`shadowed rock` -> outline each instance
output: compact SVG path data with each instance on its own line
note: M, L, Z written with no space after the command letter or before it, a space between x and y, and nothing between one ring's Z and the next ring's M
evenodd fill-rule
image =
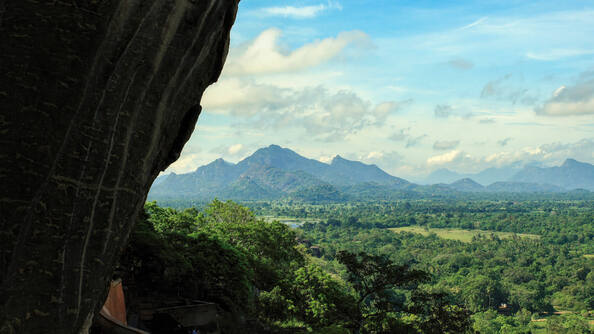
M238 0L60 0L54 1L0 0L0 72L4 76L0 82L0 162L0 333L84 333L104 299L115 261L123 247L152 182L159 172L176 160L193 130L201 109L199 102L206 87L218 78L227 53L230 29L235 19Z

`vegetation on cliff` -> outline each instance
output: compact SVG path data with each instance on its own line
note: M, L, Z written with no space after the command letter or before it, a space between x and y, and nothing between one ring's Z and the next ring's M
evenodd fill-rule
M383 255L371 255L364 252L342 252L336 256L341 272L326 271L318 259L310 256L298 232L279 222L267 222L258 218L247 208L233 202L222 202L215 200L202 211L194 209L178 210L160 207L155 203L147 203L144 216L140 219L120 263L125 279L136 282L137 293L155 296L173 296L217 302L233 319L245 318L255 320L263 331L274 332L284 327L295 327L310 331L346 333L390 333L401 330L412 332L458 332L468 329L470 324L469 312L462 306L452 302L446 292L421 289L420 285L430 280L431 275L408 264L399 264ZM242 325L238 322L224 324L226 332L233 332Z

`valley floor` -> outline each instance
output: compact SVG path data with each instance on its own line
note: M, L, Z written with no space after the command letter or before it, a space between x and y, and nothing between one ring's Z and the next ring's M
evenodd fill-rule
M391 231L399 233L400 232L404 232L421 234L427 236L434 234L443 239L456 240L464 242L472 242L474 238L481 237L488 237L495 236L502 239L524 238L533 239L539 239L539 235L533 234L506 232L479 230L454 229L448 228L430 228L418 226L406 226L404 227L390 228Z

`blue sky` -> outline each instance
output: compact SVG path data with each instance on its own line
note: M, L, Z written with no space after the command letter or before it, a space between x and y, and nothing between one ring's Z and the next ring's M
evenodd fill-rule
M195 132L178 160L168 169L178 173L190 171L219 157L235 163L260 147L275 144L290 148L303 155L326 162L336 155L376 164L392 174L415 180L438 168L469 172L518 162L555 166L569 157L594 164L594 24L594 3L590 1L275 1L245 0L241 2L232 37L230 52L221 79L206 91L202 101L204 109Z

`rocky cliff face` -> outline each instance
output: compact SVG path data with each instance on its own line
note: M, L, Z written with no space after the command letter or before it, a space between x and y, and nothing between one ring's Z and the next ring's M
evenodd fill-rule
M55 1L1 0L0 5L0 72L3 76L0 82L0 265L0 333L84 333L104 298L114 263L127 238L152 182L159 172L176 159L192 131L201 109L199 102L206 87L218 78L227 53L230 29L234 21L238 0L59 0Z

